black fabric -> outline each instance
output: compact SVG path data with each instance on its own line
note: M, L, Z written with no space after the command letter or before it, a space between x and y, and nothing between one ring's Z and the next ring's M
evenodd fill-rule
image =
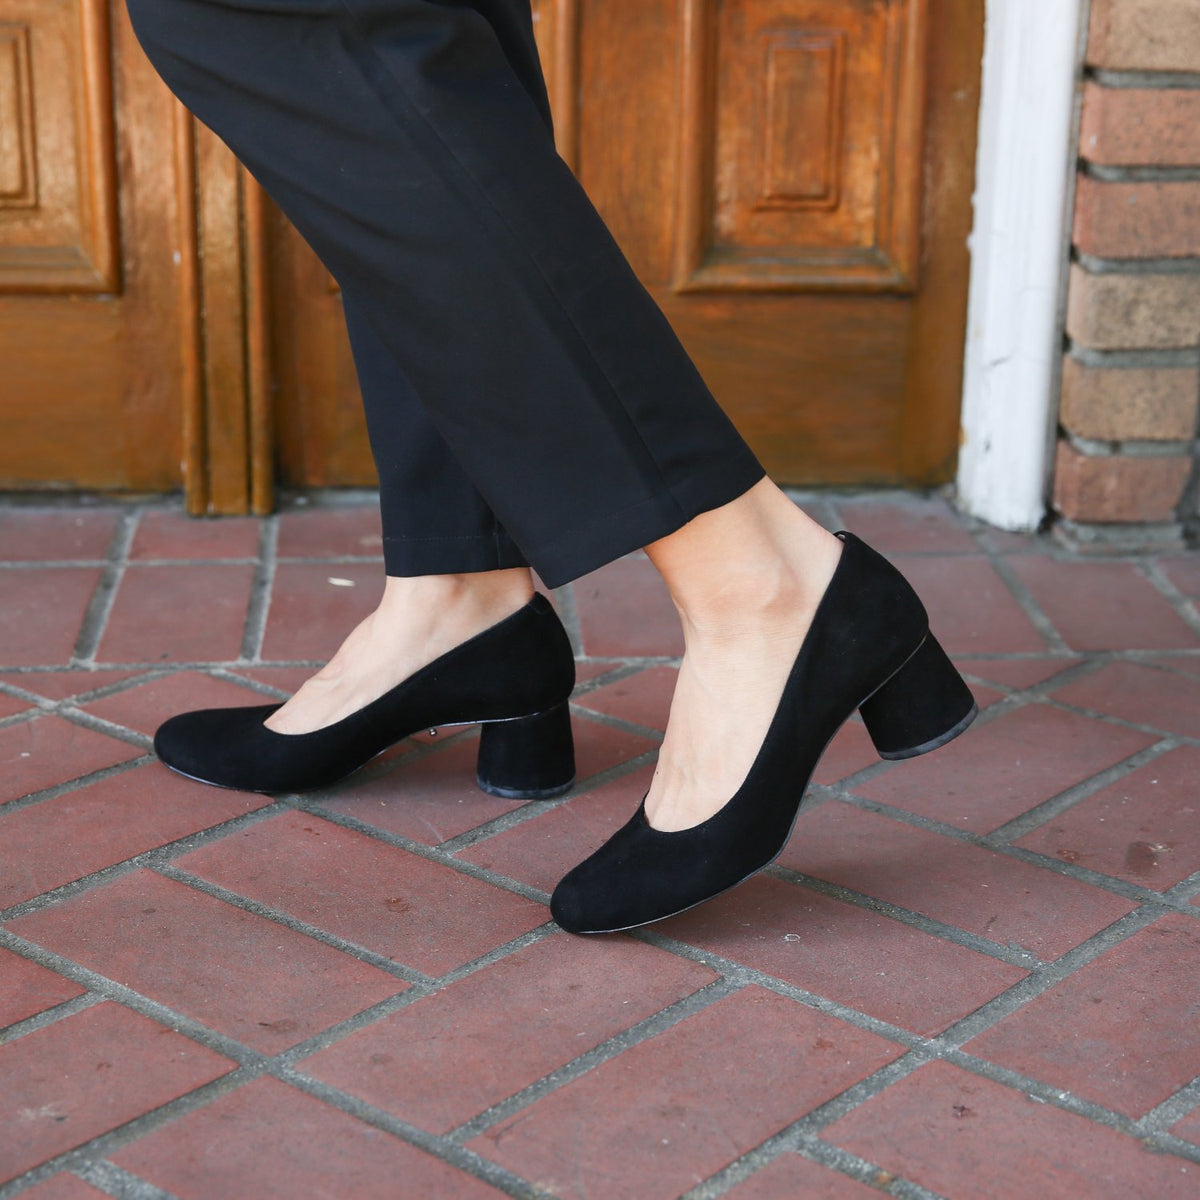
M160 759L174 770L201 781L240 790L271 793L315 790L340 780L401 739L425 728L464 723L511 720L563 707L574 686L575 668L570 641L550 603L540 593L517 613L449 651L376 700L337 723L306 734L283 735L266 728L262 723L279 705L197 710L168 719L156 732L154 747ZM574 776L573 760L566 762L560 727L549 728L546 765L555 784ZM531 760L525 770L535 773L543 748L528 733L521 743ZM494 775L492 783L506 787L504 779Z
M837 568L794 663L775 716L743 784L713 817L690 829L661 833L647 824L643 803L628 823L560 882L552 897L551 910L560 927L575 933L609 932L630 928L676 914L726 890L769 863L785 845L809 780L827 743L851 713L910 658L927 634L928 622L923 604L898 570L854 535L840 531L844 546ZM962 684L951 665L951 679L935 680L938 687ZM903 690L892 697L895 703L906 702Z
M581 188L554 149L531 37L528 0L129 0L135 31L169 87L241 157L329 267L353 307L358 358L386 351L395 379L370 385L369 408L420 404L429 425L397 427L398 418L372 413L372 440L387 482L384 503L389 568L414 575L458 562L453 541L460 537L462 571L511 564L516 548L553 587L675 530L695 515L733 500L763 477L762 468L715 402L655 303L637 279Z

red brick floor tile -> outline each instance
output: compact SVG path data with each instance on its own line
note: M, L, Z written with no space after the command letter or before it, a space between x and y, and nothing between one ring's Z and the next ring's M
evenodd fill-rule
M212 843L177 860L178 867L385 956L437 976L545 923L549 916L544 906L438 864L303 812L290 811Z
M974 540L960 525L944 500L906 499L900 500L836 500L836 508L844 523L843 527L854 533L884 555L927 552L942 553L980 553Z
M391 753L396 763L383 773L364 779L353 776L319 798L322 809L350 816L372 827L430 845L439 844L522 806L527 801L497 798L481 791L475 784L478 740L473 734L422 758L406 761L409 744L401 743Z
M9 666L52 665L66 662L71 658L86 610L100 577L99 568L49 568L0 571L0 584L4 598L4 620L0 625L0 664Z
M642 556L630 556L609 564L575 581L574 592L582 633L583 649L589 656L604 657L640 656L678 656L683 654L682 632L678 615L664 584L651 563Z
M249 517L198 518L171 511L152 511L144 514L139 523L129 554L130 560L149 559L253 559L258 558L260 520Z
M277 552L280 557L319 558L351 556L383 556L381 519L378 507L365 505L344 508L288 512L281 515L279 521Z
M431 755L400 763L388 773L360 783L351 779L329 798L321 800L322 807L351 816L375 827L434 846L524 805L526 801L501 799L482 792L475 785L477 740L473 734ZM578 716L573 720L578 786L586 786L586 781L601 771L620 764L655 747L656 743L631 733Z
M269 804L271 798L211 787L189 780L154 762L0 816L0 908L8 907L88 874Z
M6 802L43 789L140 756L143 752L138 747L79 726L55 716L43 715L0 729L0 802Z
M824 786L828 786L880 760L864 725L857 719L851 719L842 726L826 748L813 775L813 781Z
M98 1190L67 1171L19 1193L23 1200L103 1200L110 1194Z
M0 1142L0 1183L231 1071L237 1064L140 1015L113 1003L101 1003L0 1047L0 1123L7 1132Z
M111 1155L112 1162L183 1200L263 1200L268 1197L335 1198L350 1200L397 1200L402 1197L448 1200L484 1200L502 1195L497 1190L412 1146L276 1080L268 1078L256 1080L168 1124Z
M101 661L134 662L184 661L225 661L239 657L254 569L251 565L191 565L170 567L132 566L125 570L97 656Z
M581 794L535 818L475 844L460 853L459 857L549 893L566 872L589 855L630 818L648 789L654 768L652 764L611 781L592 791Z
M1172 913L1128 938L966 1044L967 1051L1127 1115L1138 1118L1200 1073L1200 1037L1195 1018L1195 999L1200 990L1200 927L1194 919Z
M929 613L931 629L948 653L955 655L1031 652L1045 652L1044 641L993 567L985 559L960 556L924 557L896 557L895 562L919 594Z
M579 698L576 703L580 706L649 728L660 730L665 729L678 672L674 667L656 666L620 680L600 687Z
M716 1003L645 1042L636 1045L490 1129L469 1143L470 1148L537 1182L553 1194L576 1197L637 1197L641 1200L678 1195L899 1054L900 1048L864 1031L754 986Z
M59 701L86 694L135 677L140 672L120 669L73 670L12 673L0 675L0 681L51 700Z
M384 578L383 569L377 564L281 564L277 567L263 645L263 657L270 660L287 661L323 662L331 658L350 631L376 607L382 594ZM354 586L349 587L330 584L330 579L348 579Z
M1063 658L1037 657L1021 659L986 659L958 658L955 664L962 673L1016 689L1025 689L1033 687L1084 661L1079 657Z
M85 989L68 979L10 951L0 948L0 1028L25 1019L83 993Z
M953 1200L995 1200L999 1197L1085 1197L1089 1200L1130 1200L1134 1197L1152 1197L1156 1200L1195 1200L1200 1165L1148 1150L1140 1141L1048 1104L1033 1102L1019 1092L942 1062L927 1064L823 1130L823 1139L875 1163L886 1170Z
M780 861L785 866L911 910L1047 960L1056 958L1132 910L1135 904L1112 893L985 849L901 823L831 800L804 816Z
M785 1153L754 1173L749 1179L724 1194L732 1200L836 1200L878 1200L881 1191L850 1178L820 1164L793 1154Z
M1196 836L1200 804L1200 749L1182 746L1146 764L1067 810L1020 839L1016 845L1159 891L1170 888L1200 869L1200 841Z
M106 557L120 512L112 508L92 511L63 510L10 509L0 514L0 561L48 561L99 560Z
M1041 704L1029 704L975 728L937 752L897 764L854 789L861 795L979 833L993 830L1054 795L1085 780L1152 743L1154 736L1112 725Z
M36 705L30 700L18 698L7 693L0 692L0 719L6 718L28 710Z
M444 1133L718 977L712 970L628 939L580 939L558 934L524 949L354 1034L299 1064L300 1070L432 1132Z
M1157 559L1157 564L1163 571L1174 586L1184 595L1194 599L1200 599L1200 554L1191 553L1185 555Z
M9 923L13 931L267 1054L278 1052L398 992L407 986L401 981L328 946L172 880L141 870Z
M1091 674L1052 693L1056 700L1189 737L1200 738L1200 680L1120 660L1109 664Z
M1011 565L1070 647L1079 650L1194 648L1200 641L1133 563L1065 562L1042 556L1014 558Z
M169 717L187 710L231 706L252 706L272 702L269 698L251 690L200 672L188 671L171 674L97 700L83 703L81 707L96 716L151 736L160 724Z
M888 1022L927 1036L942 1030L1023 978L1026 972L870 911L761 875L703 906L656 926L661 933L764 972Z

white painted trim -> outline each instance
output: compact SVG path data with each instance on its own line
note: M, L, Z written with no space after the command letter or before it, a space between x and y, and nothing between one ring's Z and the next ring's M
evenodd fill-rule
M1060 305L1068 235L1068 204L1073 192L1076 85L1087 0L987 0L974 207L962 415L962 439L957 476L958 503L964 510L1004 529L1034 529L1044 517L1055 420L1061 344Z

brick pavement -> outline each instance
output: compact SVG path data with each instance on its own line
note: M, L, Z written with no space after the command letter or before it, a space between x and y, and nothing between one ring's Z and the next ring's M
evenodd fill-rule
M261 520L188 521L169 507L2 508L0 524L0 1196L38 1200L307 1197L836 1198L1200 1197L1200 555L1080 560L1042 539L989 532L932 497L824 495L800 498L827 526L854 529L901 565L928 603L936 632L971 680L983 712L971 734L916 762L881 764L855 720L830 745L789 848L769 871L714 902L639 934L579 940L557 931L544 907L555 880L625 819L646 787L681 645L673 611L648 562L635 554L555 593L579 654L579 785L551 804L496 800L472 786L473 728L414 737L328 793L270 798L208 788L165 771L148 752L156 723L185 707L258 702L292 690L373 602L380 585L379 532L371 507L332 503Z

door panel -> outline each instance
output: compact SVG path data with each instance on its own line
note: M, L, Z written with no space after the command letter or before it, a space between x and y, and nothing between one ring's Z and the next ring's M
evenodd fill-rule
M165 489L179 485L181 430L176 229L172 105L122 20L111 26L105 0L0 0L0 423L0 486Z
M925 35L924 4L919 0L882 5L872 0L748 0L722 5L715 0L686 0L682 15L681 169L675 290L791 290L819 288L913 290L915 278Z

